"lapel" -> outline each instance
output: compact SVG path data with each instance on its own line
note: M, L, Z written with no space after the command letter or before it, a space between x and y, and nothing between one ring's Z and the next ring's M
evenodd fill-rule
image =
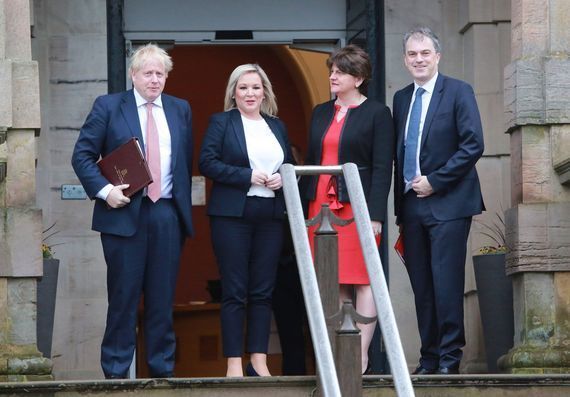
M230 118L234 133L238 142L240 148L246 158L248 158L247 145L246 146L245 134L242 121L240 112L236 109L233 109L229 111L230 113Z
M162 94L161 97L163 108L168 126L170 132L171 144L171 169L174 171L179 150L176 149L180 147L179 143L180 139L180 135L175 110L175 106L171 98L167 94Z
M131 132L131 135L138 139L142 149L143 153L145 153L144 143L137 109L134 94L132 89L125 92L122 99L121 105L121 111Z
M412 83L405 88L400 97L401 106L399 108L398 120L402 121L398 124L399 129L397 132L397 147L398 149L396 154L399 160L399 164L403 164L404 144L405 135L405 131L407 120L410 104L414 89L414 84Z
M421 151L429 134L430 130L431 123L439 107L439 105L443 96L443 82L445 77L440 73L435 83L434 91L431 98L429 107L426 116L423 127L421 140L420 147L420 151Z

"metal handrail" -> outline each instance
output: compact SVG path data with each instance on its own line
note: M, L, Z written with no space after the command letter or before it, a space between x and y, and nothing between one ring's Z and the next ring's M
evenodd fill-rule
M379 324L381 328L396 389L397 395L401 397L413 397L414 393L405 358L391 302L387 285L382 268L381 261L372 229L371 222L357 166L351 162L342 166L360 241L368 273L375 304L377 309Z
M299 272L310 330L315 354L318 372L325 397L341 397L341 393L326 325L322 302L319 291L305 223L295 172L297 168L290 164L283 164L280 168L284 195Z
M280 169L286 206L294 245L297 262L317 364L318 372L325 397L341 396L340 389L321 301L302 208L296 175L344 174L360 241L370 281L381 329L383 333L394 380L397 396L402 397L414 397L413 390L404 355L378 251L372 230L371 223L357 167L354 163L348 163L342 166L294 166L290 164L283 164Z

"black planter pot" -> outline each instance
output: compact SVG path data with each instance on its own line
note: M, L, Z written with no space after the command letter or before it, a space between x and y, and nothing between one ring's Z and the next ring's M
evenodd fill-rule
M43 277L38 280L37 289L37 342L38 350L47 358L51 358L51 353L54 319L57 287L59 264L59 259L43 259Z
M497 359L513 347L514 323L512 281L505 273L505 254L500 254L473 255L473 260L481 318L483 330L488 369L488 373L498 373Z

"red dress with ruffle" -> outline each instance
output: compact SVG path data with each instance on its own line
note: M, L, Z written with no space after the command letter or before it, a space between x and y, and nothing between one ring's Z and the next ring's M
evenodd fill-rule
M339 284L370 284L369 279L360 245L355 221L348 225L340 227L335 225L338 235L338 247L339 255L338 260ZM316 216L319 212L323 203L329 203L329 207L336 216L345 219L354 218L350 203L341 203L338 199L335 186L331 181L331 175L319 175L315 199L309 203L309 218ZM332 122L324 137L322 145L321 165L339 165L338 157L340 137L346 116L337 122L337 117L340 107L335 104L335 114ZM317 227L312 225L309 229L309 241L314 257L314 233Z

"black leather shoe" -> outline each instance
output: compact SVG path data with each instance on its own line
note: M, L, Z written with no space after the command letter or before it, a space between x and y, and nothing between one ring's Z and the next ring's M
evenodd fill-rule
M246 376L251 377L256 377L260 376L255 370L250 361L246 367L245 373L246 371Z
M437 374L444 375L454 375L459 374L459 369L457 368L440 367L437 371Z
M437 373L435 369L430 369L426 368L421 365L417 365L419 366L414 370L412 374L417 375L429 375Z

